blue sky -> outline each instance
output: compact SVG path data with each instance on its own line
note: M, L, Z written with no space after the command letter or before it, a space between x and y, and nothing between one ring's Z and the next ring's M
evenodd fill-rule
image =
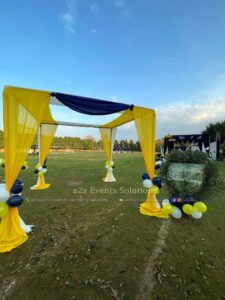
M157 109L157 134L160 138L166 133L199 133L209 121L218 121L225 118L225 1L193 0L142 1L126 0L56 0L8 1L2 0L0 8L0 35L1 39L0 56L0 90L5 84L72 93L75 94L136 104ZM59 128L58 135L80 135L95 134L96 131L87 129ZM55 107L53 111L57 119L84 120L84 116L73 114ZM135 137L133 125L127 125L120 129L118 137ZM104 123L103 119L85 117L85 121L90 122Z

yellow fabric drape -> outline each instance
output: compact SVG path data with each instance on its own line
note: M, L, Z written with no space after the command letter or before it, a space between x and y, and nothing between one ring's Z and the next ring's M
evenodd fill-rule
M54 137L57 127L57 125L47 124L42 124L40 127L40 150L39 148L40 154L40 161L41 165L43 165L48 154L53 141Z
M43 115L48 110L50 98L50 94L46 92L10 87L5 87L3 93L4 132L5 170L6 187L9 192L21 169L23 163L32 144L37 133L38 128L42 120ZM27 235L25 233L20 227L17 208L9 208L7 215L2 220L0 224L0 253L3 252L9 251L23 243L27 239Z
M134 114L134 119L136 128L144 159L146 168L151 180L154 176L155 160L155 130L156 126L155 124L156 120L155 115L155 111L153 110L143 108L134 106L133 110ZM157 208L155 197L149 190L145 203L141 204L140 211L141 213L162 218L166 218L169 217L165 215L161 208Z
M57 125L49 124L41 124L40 128L38 129L40 130L39 135L40 135L39 140L39 163L40 163L42 167L48 154L53 141L54 137L57 127ZM42 174L38 177L38 181L36 185L31 188L33 190L40 190L49 188L50 184L46 184L45 182L45 178L44 174Z
M110 162L111 158L111 147L112 133L112 129L110 128L100 128L101 140L102 138L103 145L105 152L107 162Z
M117 127L134 120L134 115L133 110L127 110L123 112L120 116L113 120L101 126L102 127L113 128Z

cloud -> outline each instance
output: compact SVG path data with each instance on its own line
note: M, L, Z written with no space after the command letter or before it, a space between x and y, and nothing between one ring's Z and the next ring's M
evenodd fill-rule
M66 0L65 3L65 12L61 13L60 15L60 19L63 25L65 30L73 34L75 33L75 27L74 29L75 23L76 6L77 0Z
M73 16L74 15L72 15L68 13L65 13L61 14L60 18L64 26L65 30L69 31L71 33L75 33L74 26L75 20Z
M186 103L184 102L174 103L162 106L156 107L157 132L157 136L161 137L168 133L175 134L189 134L200 133L211 122L217 122L225 119L225 97L222 101L221 99L217 100L195 101L195 103Z
M121 17L126 19L127 18L129 17L129 12L127 8L127 5L125 0L114 0L114 2L115 6L119 9L120 13L120 15Z
M93 3L92 5L91 3L90 9L91 13L96 14L99 12L99 5L97 3Z

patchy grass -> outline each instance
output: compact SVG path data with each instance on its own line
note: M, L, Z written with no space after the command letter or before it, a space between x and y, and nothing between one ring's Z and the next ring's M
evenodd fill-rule
M169 221L141 215L138 208L145 198L145 191L141 190L142 184L141 176L145 171L143 160L140 154L115 154L114 158L116 167L114 172L117 182L112 184L104 183L101 178L105 175L104 167L105 159L103 153L77 153L68 155L58 154L49 155L46 181L52 184L50 189L42 191L32 191L28 188L36 183L37 176L32 173L38 157L29 157L29 170L20 174L25 183L23 195L26 199L19 212L26 223L36 225L25 244L9 253L0 255L0 292L5 299L97 299L142 299L143 283L146 279L146 270L153 273L150 294L147 299L221 299L225 296L225 267L224 231L225 219L224 189L216 189L203 196L209 207L207 214L200 220L193 220L185 218L181 220L171 220L162 250L155 257L155 248L160 238L159 234L162 225ZM220 175L225 177L225 163L218 163ZM163 188L158 198L163 199L168 194ZM152 267L149 270L149 260L155 259Z

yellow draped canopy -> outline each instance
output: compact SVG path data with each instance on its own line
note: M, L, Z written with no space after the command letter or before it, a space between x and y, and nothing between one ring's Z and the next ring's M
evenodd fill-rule
M7 190L10 191L20 171L24 161L41 125L40 146L40 164L43 164L51 145L56 129L57 123L52 117L50 107L51 92L6 86L3 92L3 108L4 130L5 175L6 185ZM154 175L155 157L155 110L134 106L132 110L130 109L124 111L120 116L108 123L100 126L101 134L108 162L112 155L112 129L131 121L134 121L138 135L145 163L146 169L151 179ZM9 251L25 242L27 238L26 234L20 227L18 212L17 208L10 208L7 214L2 220L0 224L0 252L5 252ZM160 208L157 208L153 194L149 193L147 199L141 206L140 211L145 214L162 218L166 217Z

